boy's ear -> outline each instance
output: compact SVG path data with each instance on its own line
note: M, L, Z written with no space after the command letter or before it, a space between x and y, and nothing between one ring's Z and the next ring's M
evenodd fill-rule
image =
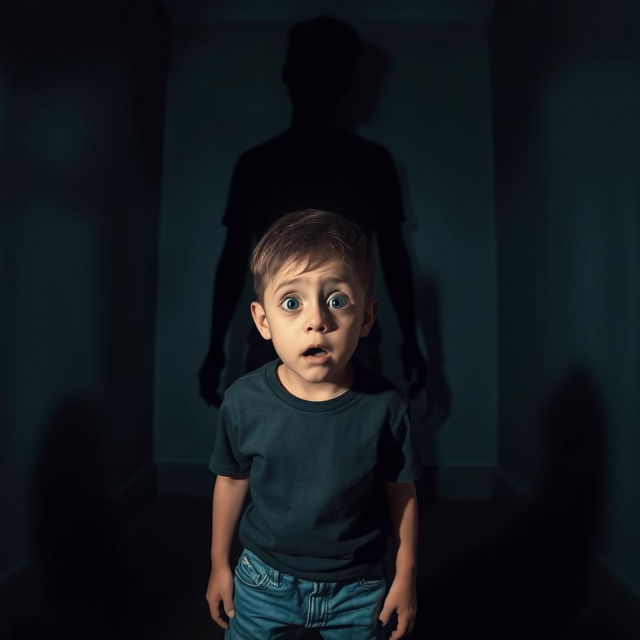
M368 335L375 321L378 309L378 301L374 298L370 299L365 307L365 311L363 317L363 321L360 332L360 337L364 337Z
M257 329L265 340L271 340L271 335L266 315L263 307L261 303L256 301L252 301L250 307L253 320Z

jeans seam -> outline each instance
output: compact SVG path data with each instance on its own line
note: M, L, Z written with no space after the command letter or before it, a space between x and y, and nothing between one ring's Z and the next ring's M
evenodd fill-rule
M319 583L314 581L313 584L313 590L309 597L309 602L305 627L309 628L311 624L312 612L312 608L315 596L319 590Z
M322 626L325 627L327 624L331 616L331 608L330 604L335 592L337 586L335 582L331 582L329 591L328 595L324 598L324 613L322 622Z
M329 605L329 596L326 592L325 588L325 592L321 599L321 625L322 627L326 626L327 620L327 616ZM325 587L326 589L326 582Z

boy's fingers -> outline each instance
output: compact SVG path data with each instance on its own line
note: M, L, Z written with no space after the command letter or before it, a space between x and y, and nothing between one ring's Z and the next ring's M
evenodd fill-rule
M398 640L401 638L403 638L407 630L407 626L406 621L399 618L398 620L398 624L396 628L390 637L390 640Z
M217 603L210 600L208 596L206 598L211 616L213 619L215 616L215 612L217 609Z
M219 599L214 602L209 604L210 612L212 618L217 625L224 629L228 629L228 624L221 616L220 610L220 606L221 600Z
M234 600L230 597L223 597L224 610L228 617L230 617L230 618L235 616L235 611L233 601Z
M218 615L213 617L213 619L219 627L220 627L226 631L229 627L228 623L218 614Z
M386 625L389 621L390 616L393 609L390 607L383 606L383 608L378 618L382 623L384 625Z

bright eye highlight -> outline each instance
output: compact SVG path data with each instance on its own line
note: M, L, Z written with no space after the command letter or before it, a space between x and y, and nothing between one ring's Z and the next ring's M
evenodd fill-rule
M344 295L340 294L332 297L328 300L329 307L332 309L342 309L348 306L349 302L348 298Z
M290 311L294 311L300 308L300 303L298 299L293 297L287 297L282 301L281 306L284 310Z

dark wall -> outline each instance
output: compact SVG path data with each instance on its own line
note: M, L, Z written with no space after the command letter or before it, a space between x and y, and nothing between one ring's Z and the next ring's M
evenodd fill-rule
M37 549L53 549L52 540L75 539L88 538L100 524L94 505L107 500L153 465L152 436L155 291L168 22L158 2L41 2L4 5L3 10L0 79L0 122L2 198L0 291L2 296L0 394L0 509L2 513L0 580L9 577ZM59 548L80 554L82 547L70 544Z
M624 579L640 590L640 555L637 544L640 534L640 483L636 470L640 443L638 391L640 382L639 307L640 227L638 209L640 82L640 12L636 2L568 1L497 2L490 25L490 39L494 112L496 175L496 225L498 262L499 388L499 466L510 480L538 498L553 502L555 510L580 509L600 556Z

